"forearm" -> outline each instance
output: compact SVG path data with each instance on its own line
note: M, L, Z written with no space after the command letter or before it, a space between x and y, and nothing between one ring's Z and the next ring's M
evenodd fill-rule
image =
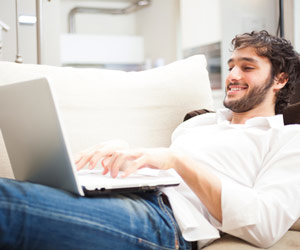
M112 177L116 177L121 169L124 171L123 178L133 173L138 169L145 167L164 169L174 168L177 172L200 199L214 217L221 222L222 220L221 197L221 183L219 179L194 160L182 153L169 148L125 149L118 150L119 143L116 147L106 143L107 144L99 145L91 152L86 153L79 158L77 165L78 170L88 163L93 169L99 160L105 158L101 161L104 168L104 174L110 172Z
M185 155L174 151L173 158L173 167L176 171L183 179L186 183L193 191L198 197L206 207L211 214L220 222L222 222L221 194L221 182L218 177L217 177L208 171L202 166L197 162Z

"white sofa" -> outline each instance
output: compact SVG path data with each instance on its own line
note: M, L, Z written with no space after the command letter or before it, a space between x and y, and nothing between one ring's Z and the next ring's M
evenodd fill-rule
M94 69L81 69L57 67L41 65L18 64L6 62L0 62L0 86L16 82L42 77L47 77L56 94L66 132L71 145L71 149L75 153L99 142L112 139L123 139L133 146L155 147L169 145L172 131L182 122L186 113L196 109L204 109L213 110L213 103L208 75L204 56L198 55L184 60L178 61L163 67L141 72L128 72ZM207 250L220 249L258 249L231 236L225 236L206 248ZM295 231L289 231L280 242L270 249L300 249L300 233ZM0 177L14 178L2 137L0 132Z

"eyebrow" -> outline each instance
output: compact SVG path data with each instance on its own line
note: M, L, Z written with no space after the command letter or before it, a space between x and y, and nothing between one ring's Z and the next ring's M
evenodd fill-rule
M245 61L253 63L258 63L258 60L255 59L250 57L241 57L237 59L237 61ZM228 64L232 62L236 60L235 59L231 58L227 61L227 65Z

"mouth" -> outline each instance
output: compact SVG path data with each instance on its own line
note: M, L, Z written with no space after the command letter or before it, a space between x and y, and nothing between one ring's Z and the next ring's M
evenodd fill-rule
M232 83L228 85L227 90L227 94L233 94L238 93L242 91L246 91L244 90L248 89L248 85L246 84L235 84L237 83L233 84Z

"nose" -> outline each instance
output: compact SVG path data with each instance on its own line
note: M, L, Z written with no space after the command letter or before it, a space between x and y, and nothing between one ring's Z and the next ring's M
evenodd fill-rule
M237 82L241 80L242 76L241 77L241 72L239 68L235 66L235 67L232 68L229 73L227 77L227 80L230 82Z

